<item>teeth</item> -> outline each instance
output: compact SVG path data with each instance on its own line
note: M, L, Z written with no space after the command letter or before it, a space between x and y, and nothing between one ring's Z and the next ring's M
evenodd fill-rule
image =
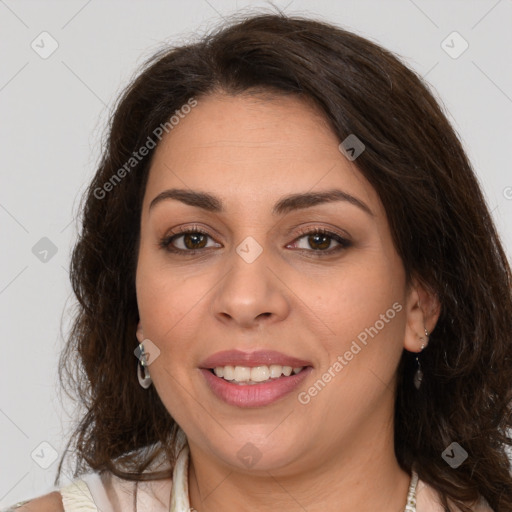
M223 375L222 376L224 379L229 381L234 380L234 367L232 366L227 366L223 368L222 367L219 369L223 371Z
M270 368L270 377L273 378L278 378L281 376L283 367L279 365L271 365Z
M296 374L300 372L304 367L296 367L276 365L251 367L237 366L229 366L217 367L214 370L215 375L229 381L234 381L238 383L246 383L251 384L268 381L268 380L280 378L282 375L289 376L293 373Z
M269 379L270 375L270 370L268 366L258 366L260 367L247 368L250 377L246 380L251 380L254 382L263 382Z
M247 367L237 366L234 369L234 378L231 380L234 380L238 382L245 382L251 379L251 369Z

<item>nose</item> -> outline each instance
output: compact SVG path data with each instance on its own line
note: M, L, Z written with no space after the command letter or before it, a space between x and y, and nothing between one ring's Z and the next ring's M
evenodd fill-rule
M216 289L213 301L214 314L221 322L230 323L245 328L256 328L263 323L271 323L284 320L289 315L290 303L287 296L288 289L279 275L279 270L272 263L263 250L259 256L253 261L234 251L230 261L231 265L224 278Z

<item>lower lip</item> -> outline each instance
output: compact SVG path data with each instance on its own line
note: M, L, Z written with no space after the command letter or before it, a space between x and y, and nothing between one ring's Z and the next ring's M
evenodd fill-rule
M262 407L273 403L291 392L300 385L313 369L310 365L297 374L293 374L287 377L283 376L278 379L264 383L249 385L238 385L217 376L208 369L200 369L208 385L213 393L219 398L230 405L246 408L251 407Z

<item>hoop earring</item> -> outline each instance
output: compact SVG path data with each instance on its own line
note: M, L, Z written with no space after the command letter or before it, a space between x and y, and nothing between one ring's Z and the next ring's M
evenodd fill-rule
M420 387L423 379L423 373L421 368L421 364L419 360L419 355L415 356L417 367L413 380L414 386L418 391ZM426 338L420 337L421 341L422 339L421 352L427 346L429 334L426 328L424 328Z
M151 386L152 380L149 371L145 354L144 350L144 346L141 342L138 348L140 352L139 358L139 362L137 364L137 375L139 383L142 388L147 389ZM142 376L142 370L144 370L144 376Z

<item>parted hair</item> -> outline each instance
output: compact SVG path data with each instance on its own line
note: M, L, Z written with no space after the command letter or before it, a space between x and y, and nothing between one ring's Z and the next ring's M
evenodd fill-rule
M419 356L424 376L420 389L414 388L415 355L404 349L398 368L394 421L395 454L401 467L409 473L413 468L421 479L439 492L446 510L455 505L468 512L468 503L483 495L495 512L512 511L512 475L507 450L511 444L512 362L512 294L510 266L472 166L457 135L426 82L398 56L367 39L326 22L277 12L237 16L192 42L173 47L168 44L147 59L119 97L109 121L98 166L80 205L80 230L71 257L70 277L78 308L60 360L60 380L84 408L66 448L75 458L73 469L75 478L88 470L107 471L129 480L171 477L178 426L161 401L154 387L142 390L136 376L136 327L139 320L134 279L139 246L141 206L154 149L128 168L125 164L172 115L193 98L200 104L201 98L215 93L293 95L316 104L341 142L352 133L366 146L354 163L378 194L386 212L395 246L403 263L409 284L414 276L439 298L441 312L427 348ZM441 455L455 441L469 453L467 459L455 470ZM169 471L146 471L151 462L163 454L171 463ZM98 193L115 174L124 176L105 192ZM56 482L60 481L66 452L60 461Z

